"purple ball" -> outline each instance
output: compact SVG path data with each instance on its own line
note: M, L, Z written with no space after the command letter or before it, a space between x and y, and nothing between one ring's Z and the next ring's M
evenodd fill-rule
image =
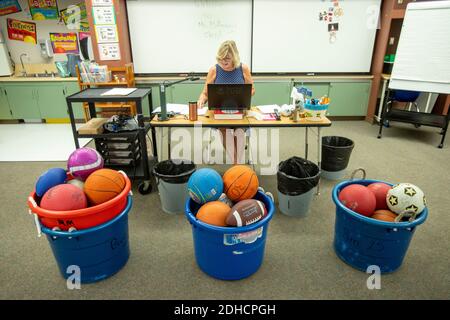
M94 149L85 147L76 150L69 156L68 163L68 169L74 177L78 178L84 181L90 174L99 169L103 168L104 162L102 156Z

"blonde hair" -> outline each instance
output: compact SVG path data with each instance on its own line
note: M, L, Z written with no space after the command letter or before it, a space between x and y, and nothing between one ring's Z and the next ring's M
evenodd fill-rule
M225 58L229 53L231 57L231 58L233 62L233 66L236 68L240 65L240 61L239 52L236 45L235 41L231 40L227 40L222 43L219 48L216 57L217 62L219 62Z

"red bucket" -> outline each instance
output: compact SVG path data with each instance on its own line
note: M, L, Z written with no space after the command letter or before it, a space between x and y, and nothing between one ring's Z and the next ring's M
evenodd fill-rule
M90 228L104 223L112 219L121 213L125 208L127 204L127 197L131 189L131 182L124 172L118 171L123 174L126 182L125 186L121 193L114 198L108 201L95 206L77 210L65 211L56 211L43 209L37 205L38 201L38 198L34 190L30 195L27 202L31 212L37 215L44 226L50 229L57 227L64 231L74 228L78 230ZM68 174L68 180L72 178L70 174Z

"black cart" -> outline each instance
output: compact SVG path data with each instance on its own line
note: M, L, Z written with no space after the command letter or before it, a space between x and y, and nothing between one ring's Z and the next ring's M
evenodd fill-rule
M152 188L150 181L150 166L147 151L146 135L150 131L151 127L149 123L145 125L142 109L143 100L148 97L150 115L153 107L152 102L151 88L138 88L133 92L125 96L102 96L102 94L112 89L110 88L88 88L72 95L66 98L75 145L77 149L80 147L78 139L83 138L94 138L96 149L100 150L105 159L105 167L109 167L118 170L123 170L132 179L142 180L139 184L138 189L141 194L147 194L151 192ZM96 112L95 103L106 102L122 102L125 101L136 102L138 129L133 131L127 131L114 133L90 134L79 134L77 130L74 116L72 103L88 103L90 118L97 117ZM114 151L121 151L127 154L124 158L130 160L128 164L114 163L109 162L108 154ZM156 139L152 135L152 143L153 153L156 158ZM126 148L121 147L116 149L113 148L118 145L125 145ZM121 156L115 156L115 158L120 160Z

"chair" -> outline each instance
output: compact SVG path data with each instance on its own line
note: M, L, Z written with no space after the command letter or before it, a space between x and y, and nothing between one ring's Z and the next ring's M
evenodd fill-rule
M411 105L415 106L417 112L420 112L418 105L416 101L420 94L420 92L403 90L392 90L387 102L387 109L389 108L389 104L391 104L394 102L401 102L406 103L405 108L405 110L407 105L408 107L408 111L411 111Z

